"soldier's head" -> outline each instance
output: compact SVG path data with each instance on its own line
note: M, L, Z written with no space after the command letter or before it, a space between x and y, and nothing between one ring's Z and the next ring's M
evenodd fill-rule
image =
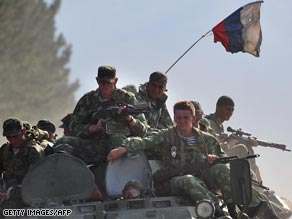
M39 120L36 126L40 129L48 132L49 136L50 141L51 140L55 140L57 136L55 132L56 132L56 129L54 124L48 120L42 119L43 120Z
M224 121L228 121L231 117L233 113L235 104L231 97L227 96L221 96L217 101L216 106L216 110L215 115L217 119L223 123Z
M61 120L62 124L58 127L61 128L65 129L63 130L63 134L66 136L70 136L70 131L69 127L72 116L72 113L67 114L65 117L64 116Z
M193 124L194 127L198 128L199 126L199 120L203 117L204 113L202 109L201 104L197 101L192 101L190 102L194 105L196 118L195 122Z
M115 89L118 79L116 76L116 70L114 67L110 66L100 66L98 69L96 80L99 86L99 87L102 97L106 99L111 97L112 94Z
M12 147L17 148L19 148L24 140L25 138L26 129L23 127L23 123L20 119L13 117L4 121L3 126L3 136L5 136Z
M151 74L149 78L149 82L147 84L146 90L150 97L154 100L161 98L164 93L166 90L167 79L167 75L164 73L157 71Z
M138 180L130 180L124 187L122 193L124 199L126 199L141 198L143 196L144 192L144 185Z
M190 101L181 101L176 103L175 104L173 109L174 111L174 120L177 125L178 129L182 132L187 132L191 130L192 130L193 124L196 118L195 115L195 109L193 105Z

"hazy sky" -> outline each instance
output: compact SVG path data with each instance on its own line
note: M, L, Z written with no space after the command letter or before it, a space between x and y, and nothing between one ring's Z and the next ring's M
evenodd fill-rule
M129 0L120 1L116 0L99 1L95 0L63 0L56 22L57 31L63 33L68 43L72 44L73 50L70 64L72 80L80 79L81 86L76 95L77 100L86 92L97 88L95 78L98 66L103 65L114 65L117 69L118 83L119 88L129 83L138 85L148 80L150 73L157 70L164 71L190 46L199 38L227 16L250 1L236 0L199 1L189 0L149 0L145 1ZM292 16L291 12L292 0L270 1L266 0L261 6L261 23L263 35L260 57L258 58L246 53L227 53L221 43L213 43L213 35L203 39L169 72L168 93L168 107L172 114L172 105L178 100L196 100L201 103L206 114L214 112L216 101L220 95L230 95L236 103L234 115L225 127L241 128L264 140L287 144L288 148L292 149L291 128L292 120L290 114L292 110L291 96L292 92L291 82L292 50L291 42L292 36ZM270 148L258 147L254 150L261 155L257 160L264 180L264 184L281 195L292 200L292 190L290 186L292 177L292 153Z

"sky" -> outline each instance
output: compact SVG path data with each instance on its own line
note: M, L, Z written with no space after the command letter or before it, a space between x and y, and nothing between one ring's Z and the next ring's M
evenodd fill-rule
M155 71L166 71L176 59L198 39L226 17L250 1L238 0L197 1L191 0L149 0L145 1L129 0L120 1L116 0L99 1L93 0L63 0L56 21L57 33L62 33L72 48L73 52L69 66L71 70L70 81L80 80L81 87L76 93L76 100L89 91L98 88L95 79L98 66L103 65L111 65L117 67L118 87L122 87L128 84L138 85L148 81L149 75ZM167 105L171 115L173 103L182 100L196 100L200 102L206 114L213 113L217 99L224 94L233 98L235 102L235 111L230 121L226 122L225 127L241 128L254 136L267 141L286 144L288 148L292 149L291 127L292 121L290 114L292 110L292 78L291 74L292 58L292 31L290 27L292 22L292 0L287 0L276 1L268 0L261 5L261 23L263 39L259 58L246 53L229 54L221 44L213 42L213 35L208 36L203 39L182 59L168 72L167 94L168 98ZM277 149L264 147L256 147L255 152L261 155L257 160L260 169L264 184L281 196L292 200L292 190L290 186L292 178L292 152L285 152Z

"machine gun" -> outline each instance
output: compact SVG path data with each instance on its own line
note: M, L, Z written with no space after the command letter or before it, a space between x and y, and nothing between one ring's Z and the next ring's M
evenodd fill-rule
M98 107L98 109L93 112L92 111L93 117L93 118L98 119L118 118L122 118L128 115L137 115L143 113L149 112L150 110L150 104L148 103L143 103L134 105L126 104L119 104L108 106L102 106Z
M202 162L194 162L186 164L181 167L170 167L162 168L155 172L152 177L155 184L159 184L164 182L172 178L172 177L184 175L189 174L203 179L207 169L219 163L224 164L231 162L232 160L239 159L238 156L229 156L227 157L220 157L215 160L211 163L206 162L208 161ZM255 154L257 155L251 155L244 158L245 159L255 158L259 156L259 155Z
M232 133L230 135L226 134L218 134L217 137L226 141L229 139L233 139L238 141L241 143L246 145L247 146L251 145L254 141L260 146L276 148L284 151L288 151L290 152L291 150L286 148L287 146L283 144L274 143L261 140L257 139L256 137L252 137L250 133L242 131L242 129L234 129L228 126L227 131Z

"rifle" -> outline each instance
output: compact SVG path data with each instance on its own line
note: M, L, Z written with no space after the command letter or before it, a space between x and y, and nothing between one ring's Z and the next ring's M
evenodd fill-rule
M190 174L197 177L201 178L205 176L206 172L206 170L215 165L220 163L224 164L228 163L233 160L238 159L238 156L229 156L225 157L220 157L213 161L211 164L206 161L202 162L194 162L186 164L181 167L170 167L162 168L155 172L152 177L155 184L159 185L159 184L164 182L172 178L172 177ZM246 159L255 158L259 156L259 155L255 154L257 155L251 155L244 158Z
M247 146L251 145L252 141L256 141L259 146L269 147L291 152L291 150L286 148L287 146L284 144L280 144L257 139L256 137L252 137L250 133L242 131L242 129L234 129L228 126L227 131L232 133L230 135L226 134L219 134L215 136L221 139L223 139L226 141L229 139L233 139L238 141L243 144Z
M117 104L109 106L102 106L98 107L98 109L92 112L94 118L97 119L119 118L123 118L127 116L128 115L137 115L143 113L149 112L150 110L150 104L148 103L142 103L140 104L131 105L129 104ZM120 109L123 107L124 107L122 110Z

